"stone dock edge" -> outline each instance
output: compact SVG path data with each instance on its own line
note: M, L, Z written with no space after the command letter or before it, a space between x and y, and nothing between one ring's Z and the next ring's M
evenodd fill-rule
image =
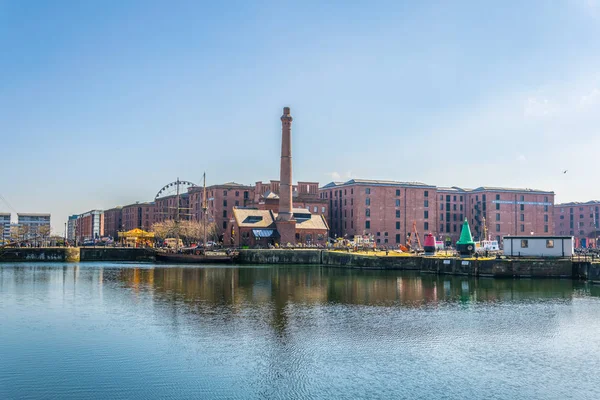
M334 267L387 270L403 270L434 274L460 275L478 277L505 278L556 278L581 279L600 284L600 263L567 258L547 258L543 259L527 258L499 259L469 259L415 256L381 256L316 249L245 249L240 251L235 263L240 265L249 264L320 265ZM155 253L153 249L133 248L74 248L10 248L0 249L0 263L16 262L155 262Z

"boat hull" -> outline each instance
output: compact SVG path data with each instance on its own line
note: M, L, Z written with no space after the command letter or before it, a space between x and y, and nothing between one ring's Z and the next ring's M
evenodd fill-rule
M223 255L205 255L183 254L156 254L156 261L162 262L177 263L209 264L233 263L233 256Z

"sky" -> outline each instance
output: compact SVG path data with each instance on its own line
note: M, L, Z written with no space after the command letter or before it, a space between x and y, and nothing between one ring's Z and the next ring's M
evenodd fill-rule
M118 2L66 1L31 2L0 0L0 160L0 212L50 212L54 231L61 235L68 215L153 199L162 186L179 178L199 183L205 170L208 185L233 181L246 184L278 178L282 108L289 105L293 118L294 180L329 182L355 178L418 181L440 186L501 186L554 190L557 202L600 200L597 153L600 148L600 0L524 1L230 1L226 2L133 0Z

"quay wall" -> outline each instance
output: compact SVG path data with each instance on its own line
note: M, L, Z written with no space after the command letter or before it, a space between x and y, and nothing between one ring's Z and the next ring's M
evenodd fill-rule
M68 262L91 261L121 261L144 262L151 262L155 260L155 253L152 249L134 248L118 248L66 247L55 248L10 248L0 249L0 262Z
M456 258L395 256L390 257L366 255L358 253L348 253L336 251L320 250L296 250L284 249L262 250L247 249L240 251L237 262L241 264L319 264L328 266L368 269L410 270L424 273L475 276L501 278L539 278L543 277L562 278L574 278L574 263L569 259L504 259L482 260L468 260Z
M80 250L80 261L120 261L143 262L150 262L155 261L155 251L151 249L141 248L95 247L97 248L89 247L82 247Z
M240 250L236 262L242 264L321 264L321 259L322 251L317 249L293 249L245 249Z
M63 248L8 248L0 249L0 262L75 262L80 261L80 253L78 248Z

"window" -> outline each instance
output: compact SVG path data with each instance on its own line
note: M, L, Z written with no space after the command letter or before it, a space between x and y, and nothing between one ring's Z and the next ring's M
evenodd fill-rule
M429 204L428 201L429 200L424 200L424 207L426 207L427 208Z
M544 228L544 232L547 233L548 233L549 230L548 225L545 225Z
M455 204L453 204L453 211L456 211L457 209L457 205Z
M370 210L368 207L365 211L365 215L366 217L370 217Z
M321 210L322 213L325 213L325 207L322 207Z
M440 232L444 232L444 225L442 224L440 224Z
M584 216L582 214L579 216L581 220L582 219L583 219Z
M496 200L500 200L500 195L498 194L496 194L495 197Z
M463 214L460 214L460 221L461 221L465 220L463 218Z
M544 222L548 222L548 215L544 215Z
M223 206L226 207L227 207L227 200L223 200Z
M440 200L443 201L444 197L443 195L440 195Z
M463 196L460 196L460 200L462 203L463 199Z
M496 213L496 221L500 221L500 213Z
M453 201L456 201L457 197L456 199L456 195L453 196Z
M428 210L425 210L424 213L424 219L428 219Z
M227 196L227 191L225 191L227 190L223 191L223 196Z
M344 199L344 206L348 205L347 204L347 199Z
M428 197L428 191L424 191L424 197Z
M398 199L395 200L395 205L396 207L400 207L400 200Z
M236 191L235 194L236 197L239 197L239 191Z
M236 199L235 204L236 207L239 206L239 201L237 200Z
M544 205L544 212L548 212L548 205Z
M496 224L496 232L500 232L500 224Z
M388 243L388 239L386 239L388 238L384 239L384 243Z
M523 211L524 211L524 204L520 204L520 210Z
M400 234L396 234L395 237L395 243L400 243Z
M450 195L446 195L446 202L450 202L451 195L450 197Z
M444 219L444 215L442 212L440 215L440 221L443 221Z
M425 231L429 230L429 224L428 222L424 222L424 230L427 230Z
M521 224L520 227L520 231L523 232L525 231L525 227L524 224Z
M388 236L388 232L384 232L384 236Z
M444 208L444 207L443 203L440 203L440 210L443 210Z
M226 218L227 216L227 210L223 210L223 217Z
M351 198L351 205L353 205L353 198Z
M365 191L366 194L370 194L371 192L370 188L366 188Z
M520 221L524 221L525 220L524 216L525 218L524 214L520 214Z
M548 198L546 195L544 198L544 202L548 202Z
M366 205L369 206L370 206L370 198L367 197L366 200Z
M464 205L460 204L460 211L463 211L463 206Z
M396 210L396 218L400 218L400 210Z
M457 226L455 223L453 226L453 231L456 232L457 232Z
M318 207L316 206L314 206L313 212L316 213L318 213Z
M546 240L546 248L554 248L554 241L552 240Z
M500 210L500 205L501 204L497 203L495 205L496 210Z
M351 188L351 194L353 194L353 188Z
M521 248L528 248L528 240L521 240Z
M381 241L379 238L375 241L378 243L382 242Z
M524 195L521 195L520 197L520 201L523 202L524 200Z
M380 232L377 232L376 235L379 236L380 236Z
M398 188L396 191L396 196L400 196L400 191Z
M223 225L222 223L223 229L225 229L227 228L227 221L223 221Z
M561 215L560 218L562 221L564 219L564 215Z
M400 223L398 220L396 223L396 230L399 230L400 228Z
M365 229L370 229L370 221L366 221L365 224Z

